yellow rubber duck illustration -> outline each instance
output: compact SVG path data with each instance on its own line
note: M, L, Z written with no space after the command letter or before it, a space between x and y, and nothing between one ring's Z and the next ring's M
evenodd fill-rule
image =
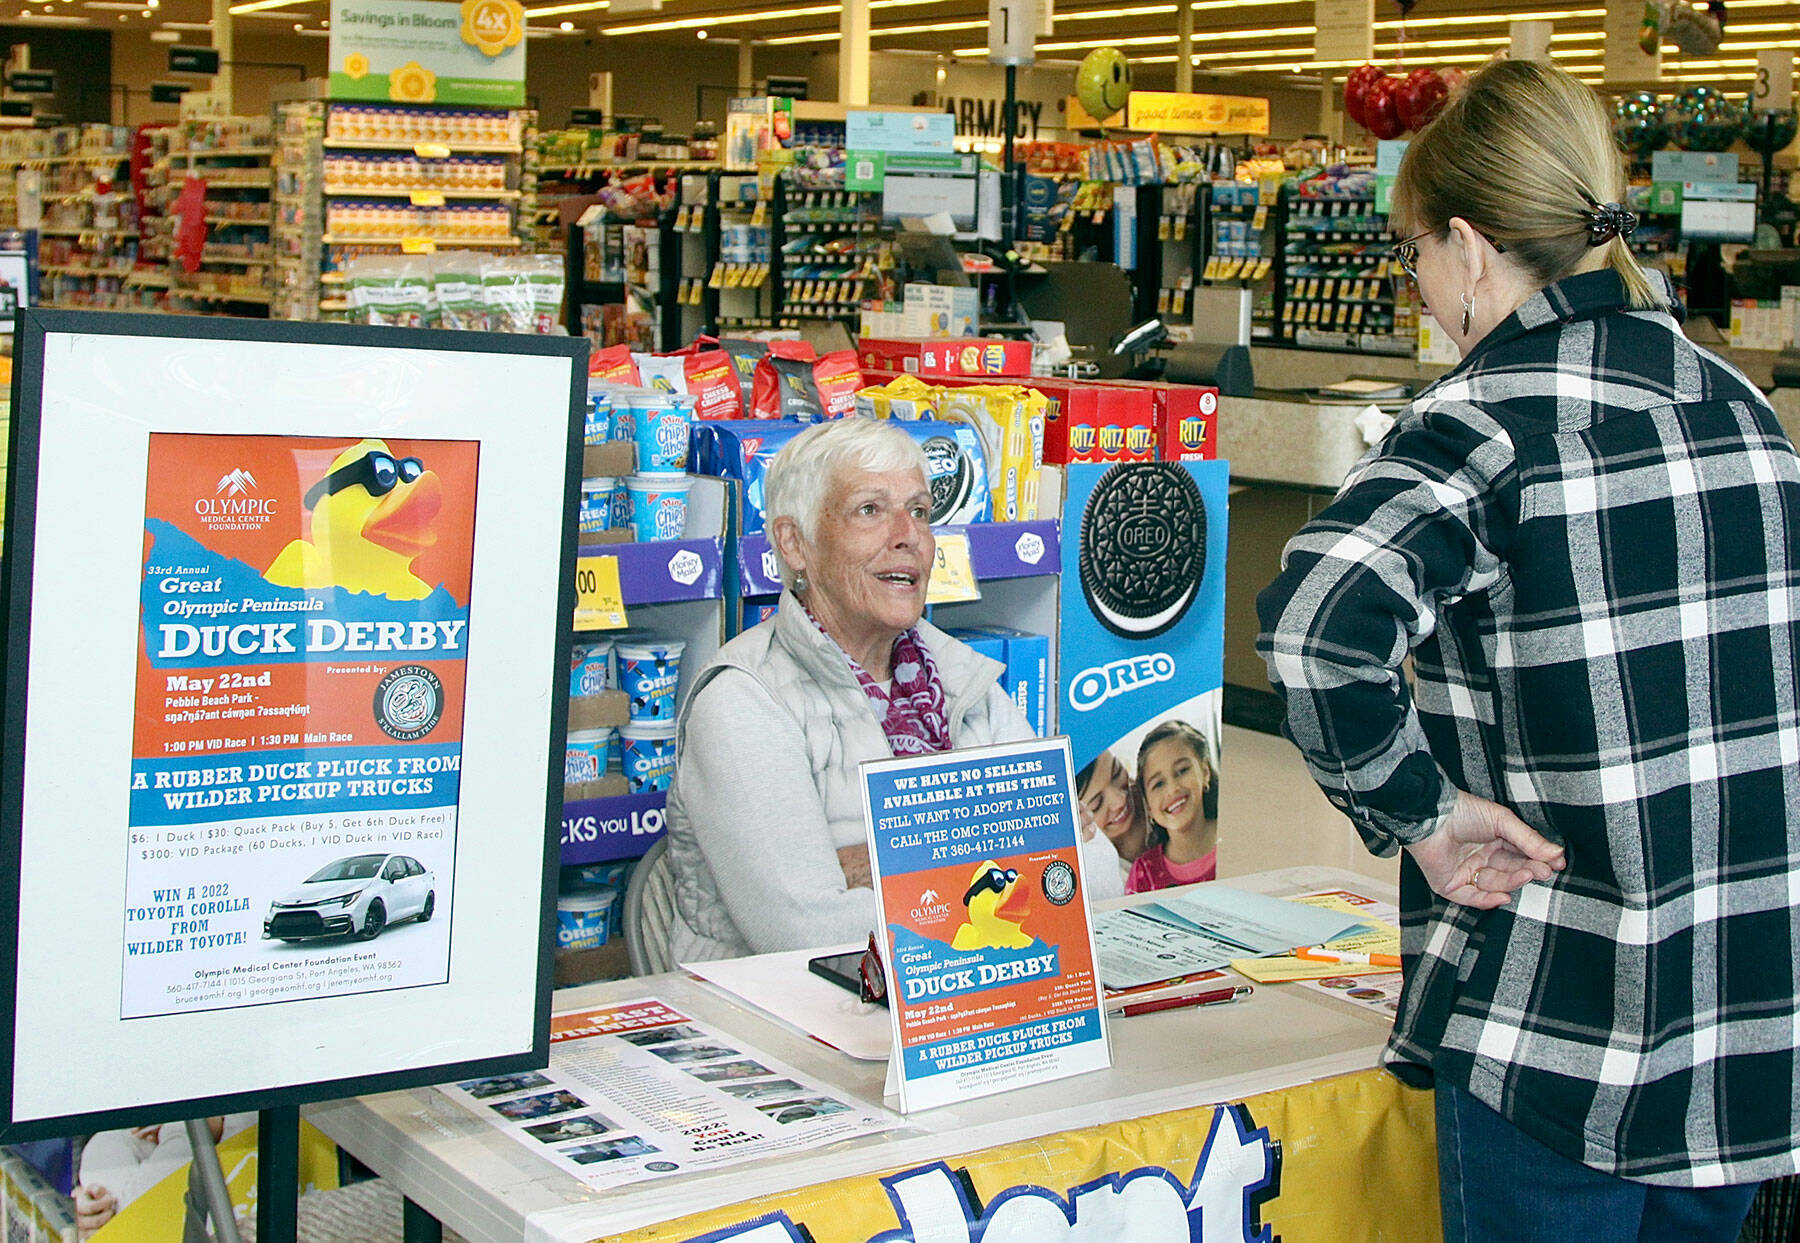
M971 883L963 898L968 911L968 920L957 928L952 943L955 950L974 950L987 948L1014 949L1028 948L1034 939L1023 931L1022 923L1029 913L1029 888L1019 886L1019 873L1014 869L1002 869L993 861L979 864L971 876Z
M263 577L278 586L310 588L337 587L404 601L425 598L433 588L412 572L412 562L432 547L437 539L431 525L443 506L441 481L417 458L396 459L380 439L365 439L338 454L327 474L306 493L302 503L311 513L310 540L293 540L279 553Z

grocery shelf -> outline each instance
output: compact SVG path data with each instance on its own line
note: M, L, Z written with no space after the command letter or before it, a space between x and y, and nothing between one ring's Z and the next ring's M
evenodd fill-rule
M115 163L131 159L129 151L119 152L98 152L50 157L36 157L23 159L17 162L22 168L41 168L70 163Z
M134 239L139 237L138 231L89 226L84 228L64 229L41 228L37 231L41 236L54 237L79 237L92 234L104 234L111 238Z
M125 277L131 273L132 268L95 268L79 265L40 264L39 269L42 273L88 277Z
M206 301L259 303L264 304L272 302L272 295L265 291L223 292L185 288L171 284L169 292L171 297L183 297Z
M578 549L580 559L615 557L618 561L621 592L626 607L721 598L723 591L723 560L722 541L716 537L653 542L628 542L583 546Z
M1013 523L980 523L934 527L935 535L962 533L968 537L972 567L979 582L1060 574L1060 523L1053 518ZM776 595L782 589L771 544L765 533L743 535L738 542L737 566L742 596Z
M222 216L215 216L209 215L204 218L207 223L263 228L272 228L270 220L265 219L246 219Z
M424 234L392 235L344 235L324 234L320 240L324 245L389 245L398 246L410 240L428 241L447 248L478 247L510 248L521 246L520 238L512 237L493 239L438 237Z
M446 200L466 200L511 201L520 198L520 191L508 189L487 190L449 189L434 187L354 187L338 185L326 185L321 192L325 197L374 198L407 198L413 195L437 195Z
M537 170L541 177L555 170L571 174L576 178L607 172L647 171L663 169L693 171L708 171L720 168L720 163L715 160L662 160L658 161L585 161L577 163L557 162L538 164Z
M273 146L254 146L248 147L197 149L170 152L169 161L179 158L194 159L202 158L227 157L270 156L274 150Z
M331 149L391 151L410 150L417 154L419 148L434 148L447 150L452 154L520 154L523 146L519 143L448 143L425 140L385 141L324 138L322 148ZM423 156L419 158L435 158Z

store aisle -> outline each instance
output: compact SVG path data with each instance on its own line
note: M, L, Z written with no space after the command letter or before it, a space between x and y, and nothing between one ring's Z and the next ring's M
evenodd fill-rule
M1224 879L1264 870L1302 864L1337 866L1398 885L1398 859L1370 856L1347 819L1331 806L1308 775L1296 749L1287 739L1227 725L1223 730L1219 822L1219 876Z

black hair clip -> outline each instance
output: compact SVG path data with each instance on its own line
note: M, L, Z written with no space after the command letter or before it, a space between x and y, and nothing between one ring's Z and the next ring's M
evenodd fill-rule
M1588 219L1588 243L1590 247L1602 245L1616 237L1628 237L1634 232L1638 222L1637 215L1614 201L1603 204L1594 204L1591 209L1581 213Z

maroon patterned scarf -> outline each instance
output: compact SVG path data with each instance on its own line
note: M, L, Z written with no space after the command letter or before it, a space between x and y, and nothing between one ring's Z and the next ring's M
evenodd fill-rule
M944 688L935 664L919 639L916 628L909 628L895 639L890 658L892 673L891 689L885 690L846 652L839 648L882 722L893 756L938 753L952 748ZM807 608L807 616L834 646L838 646Z

